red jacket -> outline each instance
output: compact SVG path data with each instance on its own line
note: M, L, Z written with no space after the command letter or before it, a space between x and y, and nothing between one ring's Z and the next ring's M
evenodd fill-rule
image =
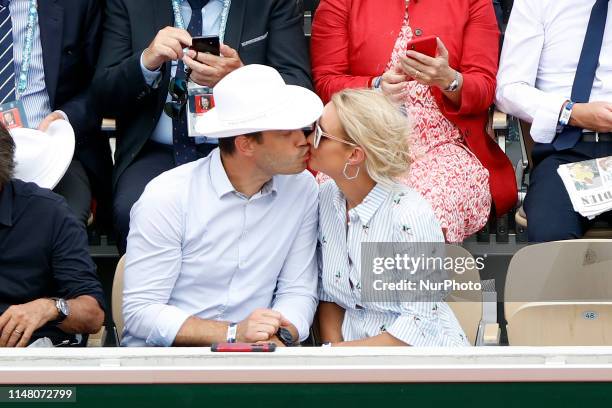
M449 50L451 66L463 74L464 81L461 104L458 108L450 103L438 88L431 88L442 113L460 129L468 146L490 172L490 189L497 214L501 215L512 209L517 201L517 190L514 171L509 159L494 141L487 134L488 109L494 100L499 49L499 33L491 0L411 0L409 7L410 24L414 33L422 36L433 35L439 36ZM311 51L315 88L324 102L329 101L332 94L345 88L368 87L373 77L382 75L388 63L404 20L405 0L322 0L316 12L312 30Z

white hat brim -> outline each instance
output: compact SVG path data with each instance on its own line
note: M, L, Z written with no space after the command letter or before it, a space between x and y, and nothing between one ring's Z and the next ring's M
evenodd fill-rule
M28 182L33 182L42 188L54 189L66 172L73 158L75 146L75 136L74 131L70 123L64 120L53 121L45 133L34 129L17 128L10 131L16 146L15 155L15 178Z
M270 130L290 130L299 129L309 126L321 116L323 109L323 104L318 96L310 90L299 86L287 85L284 92L286 103L274 110L254 119L229 122L221 120L218 109L215 107L197 120L195 127L198 133L211 138L223 138ZM249 116L247 111L244 116Z

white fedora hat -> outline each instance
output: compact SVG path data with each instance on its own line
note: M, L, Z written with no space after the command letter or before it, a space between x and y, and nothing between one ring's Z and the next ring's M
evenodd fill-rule
M227 75L214 88L213 93L216 106L196 121L196 131L208 137L215 138L222 138L269 130L293 130L309 126L321 116L323 109L323 105L319 97L311 91L299 86L287 85L277 70L271 67L257 64L251 64L240 68Z
M53 189L59 182L67 170L72 160L75 147L75 138L74 131L69 122L62 120L53 121L45 133L34 129L16 128L10 131L16 146L15 155L15 178L28 182L33 182L44 188Z

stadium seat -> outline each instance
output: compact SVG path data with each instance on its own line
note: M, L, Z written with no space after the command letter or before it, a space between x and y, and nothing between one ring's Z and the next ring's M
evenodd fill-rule
M544 243L526 247L517 252L512 259L508 271L505 288L505 313L509 345L516 346L612 346L612 272L612 240L583 239L579 240Z
M499 341L499 327L496 321L497 312L496 293L494 291L454 291L449 294L445 300L453 311L472 345L497 345ZM472 268L467 268L463 274L454 274L453 278L457 283L477 282L481 282L478 268L474 267ZM453 245L446 245L446 257L457 259L473 259L472 255L465 249L461 247Z
M532 149L535 143L530 134L530 124L523 121L519 121L520 124L519 129L522 157L521 161L517 165L516 172L519 191L519 199L521 205L515 214L515 220L518 225L524 228L528 228L528 222L526 214L522 206L523 201L527 191L528 183L528 175L533 166L531 154ZM612 227L605 223L595 223L585 234L584 238L612 239Z
M123 331L124 325L122 310L122 304L124 280L125 256L123 256L119 261L116 268L113 280L111 304L112 312L112 317L115 325L117 341L117 345L120 343Z

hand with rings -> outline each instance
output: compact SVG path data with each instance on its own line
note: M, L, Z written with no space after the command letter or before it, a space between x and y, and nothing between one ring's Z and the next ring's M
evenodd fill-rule
M441 89L446 89L452 83L455 78L455 71L449 65L449 53L442 41L438 37L437 42L438 48L436 57L434 58L428 56L412 50L407 51L406 56L401 57L399 63L403 73L409 76L422 85L435 86Z
M56 318L58 313L53 300L42 298L23 304L10 306L0 317L0 347L23 347L27 346L34 332L48 322Z

